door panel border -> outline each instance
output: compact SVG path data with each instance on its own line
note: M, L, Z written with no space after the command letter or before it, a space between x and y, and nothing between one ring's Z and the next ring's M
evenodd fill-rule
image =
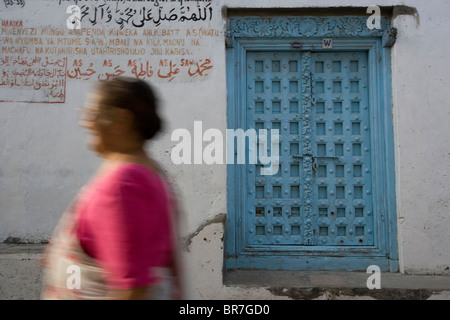
M314 17L272 18L239 17L230 19L227 34L227 129L246 128L246 51L293 51L292 42L301 43L301 51L326 52L331 49L322 49L322 37L333 37L333 51L368 51L369 85L369 97L371 112L371 124L373 210L378 212L378 221L373 221L377 227L373 246L353 246L328 248L305 246L281 246L273 245L269 251L266 246L245 246L245 231L243 225L245 217L247 186L245 165L227 165L227 203L228 211L225 232L224 264L226 269L313 270L364 270L371 264L378 265L382 271L398 272L397 232L396 219L394 148L391 94L390 49L385 46L387 34L392 34L388 19L382 17L382 29L367 30L365 17L318 18Z

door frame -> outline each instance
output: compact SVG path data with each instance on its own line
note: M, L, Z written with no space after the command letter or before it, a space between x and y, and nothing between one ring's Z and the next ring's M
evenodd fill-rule
M374 246L324 248L311 246L271 246L271 248L245 245L245 227L247 183L245 170L247 165L227 164L227 218L225 228L224 266L226 270L244 269L291 270L343 270L348 271L365 270L370 265L378 265L382 271L398 272L398 266L395 183L395 166L393 128L391 93L391 81L390 48L395 39L395 30L390 27L390 20L382 16L381 21L382 28L370 30L366 25L367 18L363 16L348 16L344 17L278 17L270 18L248 17L231 17L226 35L227 91L227 129L246 128L246 52L251 51L292 51L297 50L318 52L363 50L368 52L369 92L371 128L373 211L379 213L374 221L374 226L378 226L374 240ZM322 38L333 38L333 49L322 49Z

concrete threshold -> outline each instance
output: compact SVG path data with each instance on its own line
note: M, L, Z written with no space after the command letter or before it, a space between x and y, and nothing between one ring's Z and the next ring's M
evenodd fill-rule
M442 275L407 275L399 273L381 272L380 277L380 289L368 289L367 282L371 274L363 272L329 271L272 271L250 270L228 271L225 276L225 285L232 287L266 287L272 294L298 300L327 299L366 299L389 300L415 300L438 299L450 300L450 276Z

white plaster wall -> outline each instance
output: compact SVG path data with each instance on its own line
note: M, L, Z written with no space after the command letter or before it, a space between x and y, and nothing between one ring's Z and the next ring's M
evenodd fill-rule
M450 3L446 1L423 2L417 1L411 5L417 7L420 17L420 26L412 17L400 16L394 21L400 35L398 41L393 48L393 95L396 142L397 174L397 194L400 259L402 270L407 273L449 273L450 255L450 213L449 209L450 193L449 181L450 169L450 151L449 128L450 112L449 107L450 94L448 89L450 73L449 57L450 53L450 44L442 39L449 39L450 25L446 13L450 12Z
M401 271L408 273L449 273L450 261L450 219L449 214L450 188L447 177L450 173L449 110L450 50L450 27L447 16L450 11L450 2L443 0L422 1L418 0L380 0L375 3L381 6L405 5L417 8L420 18L420 25L412 16L398 16L393 25L398 28L398 39L392 50L393 96L393 111L395 138L398 235ZM68 81L66 104L0 103L0 242L10 236L37 242L48 238L59 216L79 189L89 179L100 160L85 148L85 133L77 124L76 108L82 105L85 94L91 86L91 81ZM170 158L171 149L176 143L170 141L170 133L177 128L186 128L192 132L194 121L203 120L203 130L210 128L226 130L226 72L224 39L222 34L204 42L204 51L214 58L214 67L206 80L191 82L155 83L163 101L163 113L167 120L165 132L148 149L162 162L177 183L184 209L182 235L187 236L196 231L201 224L226 211L226 165L173 165ZM190 294L194 297L221 297L222 287L221 271L223 246L221 238L223 226L215 224L202 231L202 238L194 237L189 252L185 252L186 272L190 277ZM224 31L226 21L221 12L222 7L236 8L245 7L302 7L365 6L374 5L373 1L279 0L244 1L240 0L213 0L214 18L207 26ZM42 25L42 19L47 19L45 23L64 25L67 17L60 8L48 5L39 6L37 1L26 1L28 8L32 7L24 17L18 9L14 12L8 11L7 19L17 17L31 24ZM206 264L214 266L211 271L205 272ZM212 241L208 246L202 241L203 237ZM0 19L6 19L5 11L0 11ZM201 264L201 258L211 262Z

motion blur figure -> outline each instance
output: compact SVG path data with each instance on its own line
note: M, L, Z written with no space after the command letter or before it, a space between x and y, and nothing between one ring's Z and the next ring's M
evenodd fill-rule
M42 262L45 268L41 299L182 299L182 291L177 250L177 208L173 190L160 167L145 151L145 144L161 130L162 122L158 114L158 102L152 89L145 81L131 78L119 77L102 83L89 95L80 124L89 131L89 148L99 154L103 161L97 172L64 213L43 255Z

